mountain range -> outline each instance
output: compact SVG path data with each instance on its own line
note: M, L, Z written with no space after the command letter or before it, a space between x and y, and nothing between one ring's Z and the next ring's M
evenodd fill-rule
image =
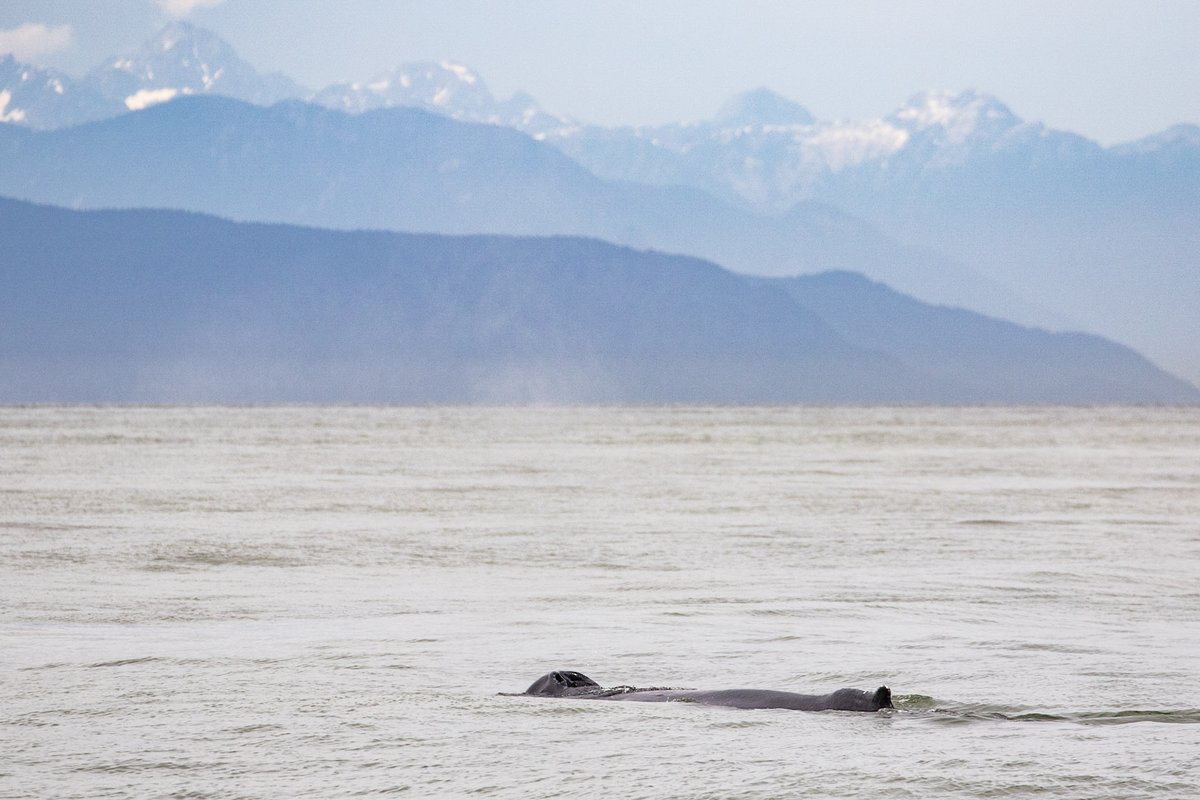
M1181 125L1134 143L1105 148L1083 137L1022 120L998 99L976 92L922 92L881 120L820 121L798 104L762 88L733 98L710 121L618 129L583 124L548 113L526 94L497 101L476 71L452 62L407 64L366 81L307 90L278 75L260 75L211 32L176 22L136 52L112 58L79 80L5 59L0 62L0 121L0 153L10 174L0 175L0 192L25 199L79 206L174 206L234 217L339 227L377 227L459 233L578 234L698 256L750 274L787 275L837 269L861 272L925 301L959 306L1041 326L1093 330L1129 343L1193 381L1200 380L1200 268L1200 127ZM293 97L260 116L203 103L172 117L154 103L216 93L260 105ZM199 153L161 143L194 122L204 130L186 136ZM440 128L399 112L415 107L458 124ZM138 174L153 162L166 166L165 188ZM497 134L465 133L466 123L482 123ZM131 185L97 189L100 175ZM421 158L441 171L410 169ZM506 130L520 132L523 144L503 137ZM446 135L443 148L426 140ZM351 120L315 107L349 113Z
M1132 350L1093 335L1048 333L958 310L932 308L854 274L834 273L787 279L753 279L693 258L641 251L576 237L439 236L230 222L204 215L166 210L78 211L0 200L0 318L0 402L601 402L1200 403L1200 390L1162 372Z
M212 93L235 97L254 103L269 104L285 99L306 96L308 92L281 74L261 74L215 34L181 21L169 25L134 52L112 56L78 80L58 71L17 62L11 55L0 57L0 121L25 125L37 130L67 127L140 109L186 95Z
M1147 155L1172 163L1195 161L1200 153L1200 127L1184 123L1136 142L1105 148L1081 136L1023 120L996 98L976 92L923 91L882 119L855 121L820 121L799 104L762 87L733 97L708 121L613 128L586 124L548 112L526 93L500 101L489 91L482 76L465 65L449 61L407 63L362 82L334 84L314 92L278 73L260 74L216 34L177 20L134 51L111 57L78 80L59 72L17 62L9 55L0 60L0 120L43 130L68 127L193 94L217 94L265 106L289 98L354 113L393 107L418 107L462 121L508 126L555 145L601 177L645 183L695 186L758 211L786 212L798 201L835 193L847 174L860 184L868 174L875 184L900 185L961 168L978 159L998 156L1047 165L1064 160L1148 168Z
M919 285L923 299L962 305L958 298L981 298L978 309L1017 319L1025 306L997 286L932 252L900 246L870 226L827 205L809 201L780 217L754 214L689 187L649 185L600 179L551 146L505 127L461 122L409 106L349 114L291 100L266 108L219 96L194 95L113 118L49 132L0 125L0 154L7 167L0 174L0 194L30 201L82 208L163 207L203 212L245 221L265 221L338 228L371 228L452 234L583 235L630 246L695 255L747 273L779 276L836 269L862 272L902 290Z

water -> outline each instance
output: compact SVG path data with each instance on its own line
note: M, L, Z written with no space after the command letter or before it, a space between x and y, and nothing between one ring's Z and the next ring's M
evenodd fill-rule
M878 409L0 408L0 797L325 797L370 796L543 798L1014 797L1181 798L1200 794L1200 409ZM807 692L891 685L899 709L878 714L816 713L507 697L553 667L579 669L604 684L779 688Z

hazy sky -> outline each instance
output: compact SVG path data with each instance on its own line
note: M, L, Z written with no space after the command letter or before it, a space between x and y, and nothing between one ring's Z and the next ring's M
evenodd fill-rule
M828 0L824 2L733 0L320 0L0 0L0 47L26 60L80 74L111 54L136 47L175 15L215 31L258 69L281 71L313 89L334 82L366 79L406 61L451 59L472 66L499 98L525 90L553 112L604 124L662 122L706 118L733 93L764 85L801 103L821 119L882 117L920 89L976 89L996 95L1022 117L1081 133L1106 144L1136 138L1180 122L1200 123L1200 0Z

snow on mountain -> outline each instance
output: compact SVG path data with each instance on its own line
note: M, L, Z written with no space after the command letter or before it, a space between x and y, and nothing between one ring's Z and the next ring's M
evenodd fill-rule
M65 127L194 94L228 95L261 104L292 96L351 113L392 106L416 106L453 119L513 128L556 148L600 178L702 192L755 213L786 220L789 209L814 199L866 220L895 239L981 271L996 282L1020 287L1060 314L1158 354L1182 372L1198 377L1192 277L1200 232L1194 222L1200 198L1200 127L1183 124L1132 143L1106 148L1084 137L1023 120L996 98L975 91L919 93L888 115L867 120L817 121L803 107L766 89L732 98L710 120L673 125L610 127L584 124L545 112L528 94L497 101L477 72L454 62L407 64L367 82L332 86L312 95L283 77L260 75L215 34L176 22L135 52L109 60L80 81L0 56L0 123L41 129ZM729 246L734 234L723 231L711 256L747 270L781 269L790 252L770 253L752 263ZM930 299L930 283L944 278L923 260L905 290ZM646 209L629 229L653 228L658 207ZM490 196L488 213L501 214L510 199ZM698 233L661 244L683 250ZM619 239L627 228L595 232ZM1155 308L1155 314L1131 313L1131 308ZM297 105L298 114L319 111ZM519 162L495 167L523 169Z
M883 118L853 121L818 121L798 103L764 88L739 94L724 104L710 120L695 123L611 128L584 124L548 113L526 93L498 101L477 71L451 61L407 63L364 82L336 84L311 94L282 75L261 75L217 35L184 22L174 22L134 52L111 58L81 80L18 63L9 56L0 61L0 122L52 129L139 109L188 94L215 93L263 105L293 97L352 114L394 106L415 106L458 120L511 127L556 147L601 177L660 185L688 185L762 212L781 213L800 201L819 195L821 187L849 180L872 187L955 170L986 161L1028 166L1056 162L1082 163L1107 152L1087 139L1020 119L998 99L978 92L923 91ZM1179 153L1174 158L1193 158L1200 149L1200 128L1184 126L1106 151L1116 156L1162 152Z
M680 183L697 187L760 212L781 213L799 202L819 196L822 186L848 181L857 185L882 186L981 165L990 170L1000 163L1022 168L1055 162L1078 164L1104 155L1103 147L1083 137L1024 121L995 97L976 92L929 91L918 94L884 118L852 121L817 121L792 102L764 90L735 97L711 120L698 123L639 128L605 129L589 126L562 128L543 137L602 177L653 183Z
M88 74L82 81L110 100L119 101L127 110L136 110L183 95L202 93L216 93L260 104L270 104L286 98L304 95L304 90L289 79L279 74L260 74L217 35L181 20L168 25L156 36L131 53L111 58Z
M881 120L869 120L861 122L830 123L816 127L802 139L808 159L818 161L824 172L835 173L865 163L883 161L905 147L911 138L909 132Z
M492 113L496 101L479 76L464 65L447 61L439 63L425 62L404 64L390 72L379 75L364 83L333 84L316 93L311 99L318 104L348 112L361 112L380 108L402 106L418 106L457 118L474 118Z
M954 93L946 91L927 91L918 94L886 118L887 122L910 132L932 135L949 144L961 144L976 139L994 140L1023 122L1006 106L994 97L972 91Z
M885 120L825 122L814 119L803 107L765 90L738 95L725 104L713 119L696 123L611 129L588 126L566 127L545 133L544 138L602 177L661 184L682 183L700 188L759 211L781 213L811 195L813 187L828 176L865 164L881 164L908 145L914 134L910 130Z
M0 57L0 123L18 124L37 129L47 129L72 124L72 120L86 121L106 116L110 106L105 99L86 87L81 86L63 73L18 62L10 55Z
M39 130L66 127L145 108L184 95L213 92L260 104L270 104L286 98L305 96L306 91L282 74L260 74L217 35L182 21L170 24L134 52L112 57L80 79L15 61L11 56L0 57L0 122L22 124Z
M453 61L405 63L364 83L347 83L331 85L311 96L311 102L333 109L354 113L393 107L419 107L457 120L499 125L510 127L540 138L547 132L571 127L573 123L545 113L531 96L522 92L505 101L498 101L480 76L468 66Z

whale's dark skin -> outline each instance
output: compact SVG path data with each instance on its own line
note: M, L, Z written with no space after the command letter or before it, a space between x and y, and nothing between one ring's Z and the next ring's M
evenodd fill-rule
M627 686L604 688L582 673L563 670L549 673L539 678L523 693L531 696L650 702L678 701L748 709L774 708L813 711L832 710L870 712L893 707L890 689L883 685L873 692L845 688L823 695L810 695L783 691L754 689L702 690L667 688L639 688Z

